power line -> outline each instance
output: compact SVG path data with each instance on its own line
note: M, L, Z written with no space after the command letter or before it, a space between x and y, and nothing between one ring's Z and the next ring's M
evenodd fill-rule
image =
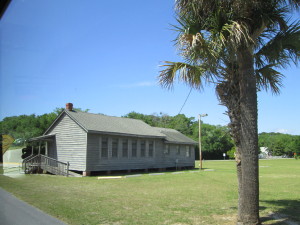
M180 114L188 99L191 93L192 89L193 88L191 88L188 95L183 104L178 114Z

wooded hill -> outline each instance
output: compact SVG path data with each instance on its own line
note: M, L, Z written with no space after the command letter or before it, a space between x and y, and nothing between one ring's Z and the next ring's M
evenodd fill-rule
M56 108L53 112L41 115L24 115L7 117L0 121L1 137L1 148L2 146L2 135L9 135L14 138L14 142L10 147L22 147L26 144L26 140L30 138L42 135L55 119L62 110L62 108ZM229 130L227 126L213 125L203 123L201 124L203 159L223 159L223 153L226 153L227 157L233 158L234 150L234 146L229 134ZM135 112L131 112L123 116L127 118L139 119L154 127L162 127L175 129L196 141L198 141L199 130L198 121L193 117L187 117L183 114L179 114L175 116L171 116L161 113L156 113L149 115ZM293 156L294 151L300 154L300 136L276 133L261 133L259 136L259 146L266 147L271 151L272 155L282 155ZM199 158L198 147L196 147L196 158ZM75 109L75 110L87 112L89 110L83 110L79 108Z

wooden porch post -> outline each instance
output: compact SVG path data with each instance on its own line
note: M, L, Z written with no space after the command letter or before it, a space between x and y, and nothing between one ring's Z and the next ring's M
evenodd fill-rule
M39 146L38 155L40 155L41 147L41 142L39 142Z
M48 141L45 141L45 155L48 156Z

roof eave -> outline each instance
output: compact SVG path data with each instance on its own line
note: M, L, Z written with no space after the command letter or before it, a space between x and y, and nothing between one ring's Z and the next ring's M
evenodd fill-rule
M100 134L110 135L119 136L137 137L144 138L157 138L162 139L166 138L166 136L146 135L132 134L124 133L114 132L98 131L92 130L88 130L87 133Z
M28 139L28 142L41 141L52 141L53 139L56 135L57 134L53 134L51 135L44 135Z
M43 135L47 135L47 133L54 125L62 115L65 111L63 110L56 118L48 128L43 134Z
M165 140L165 143L172 144L182 144L191 145L195 145L198 143L194 142L187 142L173 141L169 141Z

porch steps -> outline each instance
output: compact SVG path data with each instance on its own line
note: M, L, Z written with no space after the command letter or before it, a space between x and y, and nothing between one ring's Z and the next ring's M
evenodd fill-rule
M81 177L83 176L79 174L71 171L69 171L69 177Z
M23 160L22 167L25 173L38 173L44 171L46 171L52 174L64 176L78 177L82 176L69 170L69 163L61 162L55 159L39 154L40 155L30 156Z

